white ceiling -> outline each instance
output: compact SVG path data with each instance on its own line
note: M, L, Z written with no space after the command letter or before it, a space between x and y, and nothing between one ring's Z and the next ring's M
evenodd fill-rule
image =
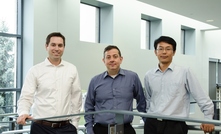
M221 0L137 0L146 3L153 6L158 7L165 10L179 14L183 16L197 20L208 24L214 26L219 27L217 28L221 29ZM211 22L207 22L207 20L214 20Z

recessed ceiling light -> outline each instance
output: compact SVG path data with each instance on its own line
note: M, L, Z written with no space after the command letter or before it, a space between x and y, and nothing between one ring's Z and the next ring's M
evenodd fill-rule
M213 22L215 20L209 19L211 20L206 20L206 22Z

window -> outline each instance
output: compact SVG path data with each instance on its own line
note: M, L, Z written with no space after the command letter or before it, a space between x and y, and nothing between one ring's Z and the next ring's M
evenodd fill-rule
M80 9L80 40L83 41L95 43L103 43L112 44L113 42L113 9L112 5L111 5L93 0L87 1L89 0L81 0Z
M85 4L80 4L80 40L82 41L86 41L91 42L98 43L99 39L99 11L100 11L98 7L92 6Z
M181 29L181 53L184 54L185 54L185 48L184 50L185 46L185 30L183 29Z
M22 19L22 0L0 0L0 62L0 97L0 114L13 113L17 112L16 111L16 105L17 99L20 94L21 86L21 78L22 80L21 71L21 62L22 54L21 56L22 44L22 33L21 29L22 25L21 21ZM0 121L8 121L7 117L3 117L5 118L0 118ZM4 128L3 127L0 131L1 132L2 132Z
M150 48L150 21L141 19L141 49L146 49Z
M213 101L214 107L214 115L213 119L218 119L219 121L220 117L220 113L221 103L218 101L221 101L221 60L216 58L209 58L209 70L208 74L209 80L209 88L208 93L209 91L209 98L210 96L211 100L215 100Z
M189 27L183 26L181 26L181 53L185 55L194 55L195 53L195 29Z
M14 35L17 31L16 32L17 26L17 0L9 0L11 1L0 0L0 22L5 24L5 30L7 27L7 31L5 31L7 33L14 33ZM3 31L2 30L1 28L1 31L2 32L5 32Z
M162 26L161 19L160 19L150 16L142 14L141 15L141 47L139 48L143 49L154 50L154 40L158 38L162 35Z

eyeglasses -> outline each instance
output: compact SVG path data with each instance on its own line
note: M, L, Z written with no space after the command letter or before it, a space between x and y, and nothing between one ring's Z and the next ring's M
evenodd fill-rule
M171 48L158 48L157 51L160 52L164 52L164 51L168 52L174 50Z

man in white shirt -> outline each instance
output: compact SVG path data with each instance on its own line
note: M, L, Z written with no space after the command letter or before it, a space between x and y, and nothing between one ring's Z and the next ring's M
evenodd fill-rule
M78 73L77 68L72 64L61 59L65 48L65 37L61 33L57 32L53 32L47 36L46 41L45 47L48 52L48 57L42 62L32 67L28 72L21 91L21 95L18 101L18 109L17 111L19 116L17 119L18 124L24 125L26 119L32 119L45 118L55 116L59 116L73 114L78 114L80 111L82 103L82 95ZM78 116L74 116L72 117L56 118L48 120L33 120L30 133L33 134L77 134L77 128L80 117ZM32 113L30 116L30 110L32 106Z

